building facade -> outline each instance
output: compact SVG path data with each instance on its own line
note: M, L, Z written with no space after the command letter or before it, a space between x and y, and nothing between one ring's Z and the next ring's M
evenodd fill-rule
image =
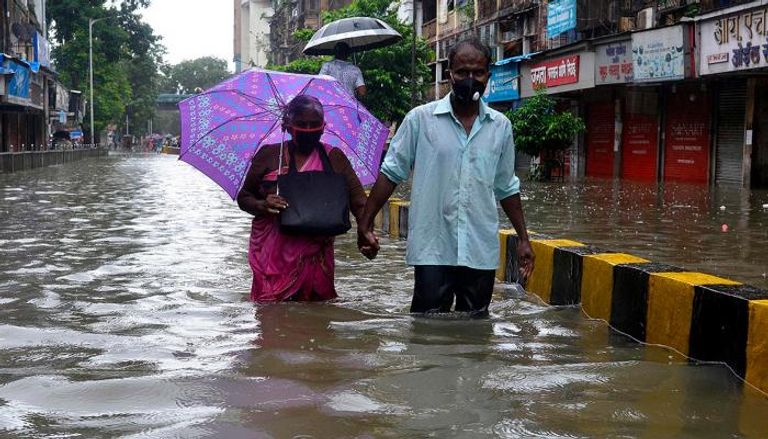
M307 29L318 30L322 25L322 12L342 8L349 5L353 0L272 0L272 8L274 12L269 22L269 60L270 64L283 65L301 57L303 48L305 43L294 38L294 32L301 29Z
M499 109L510 109L542 87L564 107L584 117L588 129L565 154L569 175L661 182L670 181L768 187L768 130L760 127L768 126L768 87L763 77L768 66L768 8L762 1L696 0L617 1L601 0L478 0L473 3L424 0L423 34L435 50L433 98L439 98L448 92L446 51L452 44L468 35L477 35L495 49L494 77L485 98Z
M269 61L270 45L270 21L274 13L271 0L234 0L234 60L236 72L239 72L250 67L266 67Z
M5 152L19 151L44 147L48 142L48 92L52 75L48 53L48 44L45 38L44 2L40 0L32 1L6 1L0 7L2 11L2 52L0 63L0 151Z

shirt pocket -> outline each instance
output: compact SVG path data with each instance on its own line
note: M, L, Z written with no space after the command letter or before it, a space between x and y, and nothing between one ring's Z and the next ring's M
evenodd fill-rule
M499 158L498 152L494 148L490 147L482 147L474 148L470 154L470 163L473 177L483 184L490 186L494 184Z

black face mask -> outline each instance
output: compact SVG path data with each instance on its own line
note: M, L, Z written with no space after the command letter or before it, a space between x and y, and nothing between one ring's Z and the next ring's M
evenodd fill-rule
M324 130L323 128L317 129L311 129L311 130L292 127L291 133L295 147L296 146L297 150L303 153L310 153L316 146L320 144L320 140L323 134Z
M461 80L452 82L452 89L457 101L461 103L469 103L478 101L485 91L486 84L471 77L469 77Z

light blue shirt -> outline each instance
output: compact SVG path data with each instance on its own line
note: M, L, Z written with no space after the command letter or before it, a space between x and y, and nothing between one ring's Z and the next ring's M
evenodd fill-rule
M511 123L505 116L480 101L480 109L469 136L453 112L448 94L445 98L416 108L409 112L392 140L381 170L386 177L398 184L406 180L413 170L413 180L408 220L408 238L406 260L409 265L435 265L464 266L476 269L495 269L499 262L498 216L497 201L519 193L520 183L514 172L515 154Z

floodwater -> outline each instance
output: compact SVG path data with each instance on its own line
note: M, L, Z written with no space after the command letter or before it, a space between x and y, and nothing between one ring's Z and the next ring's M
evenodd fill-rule
M183 163L167 156L115 156L0 177L0 437L66 438L125 437L134 438L509 437L573 438L588 437L765 437L768 432L768 398L747 388L723 365L691 365L665 349L641 346L611 333L603 323L586 319L576 307L552 308L507 286L498 285L489 320L415 319L408 315L412 274L403 261L405 243L384 239L380 257L371 263L358 256L351 233L337 242L337 283L341 299L327 304L286 304L258 306L248 302L250 275L245 252L250 221L221 190ZM754 208L754 200L716 195L699 200L705 189L690 190L690 195L632 195L630 188L614 188L610 183L530 186L526 194L531 229L617 247L666 262L727 273L759 284L764 268L743 266L765 263L765 213ZM720 233L719 222L729 222L732 232Z
M569 183L526 183L524 207L530 229L547 235L572 239L611 250L629 253L657 262L675 265L688 269L717 275L768 289L768 191L669 183L661 187L654 184L625 181L589 180Z

